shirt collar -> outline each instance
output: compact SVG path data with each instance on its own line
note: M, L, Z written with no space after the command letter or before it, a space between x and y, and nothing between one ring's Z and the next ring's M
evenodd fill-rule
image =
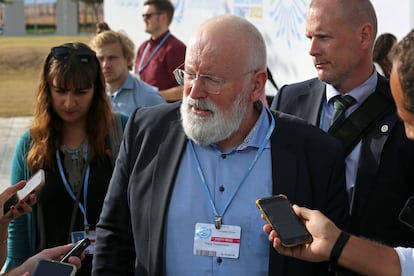
M258 108L260 115L254 126L252 128L249 133L241 144L225 152L229 153L236 151L240 151L244 150L249 147L259 148L266 137L266 135L270 127L270 121L269 116L269 112L262 102L260 101L255 103L255 108ZM216 144L212 144L211 147L221 152L220 148ZM267 143L264 148L270 148L270 143Z
M372 74L365 82L358 86L353 89L347 93L345 94L350 95L354 98L360 103L364 101L369 95L375 91L378 79L378 77L376 71L374 70ZM334 97L338 95L342 95L340 92L335 89L332 85L328 84L326 86L326 99L328 103Z
M133 90L134 86L134 84L133 75L130 73L128 73L127 77L122 85L112 94L110 92L107 88L106 91L109 96L116 97L116 95L120 93L123 90Z
M162 34L155 39L152 39L152 36L150 39L150 43L154 45L158 45L161 41L169 32L169 30L168 30Z
M261 101L258 101L258 102L254 104L259 104L260 115L254 126L244 140L242 144L237 147L237 150L242 150L248 147L252 147L259 148L265 138L267 132L270 126L270 123L267 109L265 107ZM268 142L265 148L269 148L270 144Z

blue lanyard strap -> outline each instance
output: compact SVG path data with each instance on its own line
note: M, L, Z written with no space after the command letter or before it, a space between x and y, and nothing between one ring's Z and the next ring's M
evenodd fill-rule
M85 172L83 189L84 203L84 207L81 202L77 202L80 209L84 216L84 226L88 228L89 224L87 218L86 206L87 204L88 183L90 172L90 166L88 165ZM61 160L59 150L58 148L56 151L56 158L59 171L61 178L66 189L69 194L74 201L76 201L76 199L75 195L72 190L67 179L66 178ZM88 143L86 143L84 153L84 159L86 163L88 159Z
M148 58L144 65L143 66L143 61L147 53L150 43L151 42L148 42L145 48L139 63L138 69L138 73L141 73L148 65L154 56L162 46L170 35L171 35L170 32L168 32L152 52Z
M237 193L245 181L252 170L263 151L268 142L273 131L275 126L275 121L272 114L269 113L271 119L271 123L267 133L262 142L257 152L248 169L237 186L235 191L226 204L221 213L218 212L209 189L203 172L196 152L194 148L193 141L189 141L190 148L192 152L192 155L196 164L198 173L203 187L206 193L209 202L214 214L216 218L216 228L220 228L221 220L231 203Z

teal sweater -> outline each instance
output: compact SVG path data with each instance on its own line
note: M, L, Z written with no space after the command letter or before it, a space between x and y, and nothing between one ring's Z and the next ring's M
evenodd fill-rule
M9 270L21 264L28 258L36 253L36 209L35 211L36 206L34 206L31 214L24 215L12 221L9 226L8 251L7 259L5 265L6 270ZM30 178L30 173L27 167L26 161L28 152L30 151L31 138L27 130L19 139L16 145L16 148L13 156L11 170L11 176L10 180L13 185L23 179L26 180Z

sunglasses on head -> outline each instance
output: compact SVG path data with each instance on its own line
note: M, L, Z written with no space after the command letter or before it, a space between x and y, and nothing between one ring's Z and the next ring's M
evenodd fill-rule
M51 48L51 53L53 57L57 60L65 60L69 59L70 56L74 55L80 58L80 61L85 63L89 62L91 57L96 57L96 53L93 51L89 49L83 48L77 48L77 49L65 46L59 46Z

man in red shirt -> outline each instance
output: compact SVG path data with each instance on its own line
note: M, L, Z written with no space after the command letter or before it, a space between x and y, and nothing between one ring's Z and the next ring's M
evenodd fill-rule
M150 39L141 44L137 52L134 71L139 77L143 81L158 88L160 92L166 101L171 102L181 100L182 96L182 87L178 85L173 74L174 69L175 69L184 63L184 60L186 48L185 44L170 33L169 29L174 13L174 6L169 0L163 1L146 0L144 4L143 12L142 16L145 24L145 31L151 35Z

